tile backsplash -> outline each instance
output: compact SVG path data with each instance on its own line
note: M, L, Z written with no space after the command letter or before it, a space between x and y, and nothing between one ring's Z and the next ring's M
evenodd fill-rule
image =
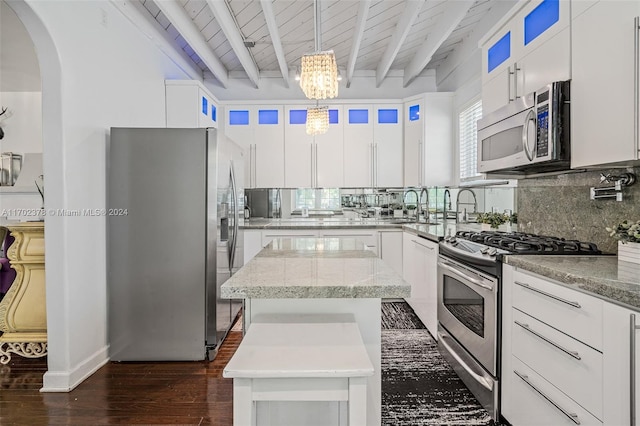
M524 232L562 237L568 239L576 239L595 243L604 252L617 253L617 241L610 237L605 228L613 226L625 219L636 221L640 219L640 183L627 187L623 187L623 202L608 199L590 200L590 187L611 186L607 184L600 184L600 173L610 173L614 175L626 172L634 172L640 179L640 168L627 169L611 169L564 174L555 176L526 179L518 181L517 196L518 226L520 231Z

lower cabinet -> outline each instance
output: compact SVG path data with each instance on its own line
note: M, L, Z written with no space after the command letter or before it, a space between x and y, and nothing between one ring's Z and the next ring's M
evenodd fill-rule
M403 232L403 277L411 286L411 298L405 299L435 339L437 337L437 268L438 244L427 239L408 232Z
M640 311L633 311L584 293L576 291L546 278L504 264L503 269L502 369L501 374L502 386L501 411L506 420L514 425L631 425L631 406L638 407L637 398L632 399L640 383L637 373L631 377L632 360L639 366L640 360L635 339L640 318Z
M402 275L403 271L403 232L400 230L381 230L378 232L379 238L378 251L379 257L389 265L398 275Z

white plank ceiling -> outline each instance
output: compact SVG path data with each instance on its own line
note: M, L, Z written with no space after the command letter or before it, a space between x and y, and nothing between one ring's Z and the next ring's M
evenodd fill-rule
M255 87L259 87L260 75L280 75L288 86L289 75L298 71L301 55L315 51L314 28L314 0L139 0L149 14L149 19L156 20L201 70L211 72L217 84L226 87L230 79L250 79ZM404 73L404 87L409 86L415 77L428 70L436 70L468 36L498 0L319 0L321 9L322 50L334 50L341 75L349 84L354 74L364 71L375 75L379 87L391 70Z

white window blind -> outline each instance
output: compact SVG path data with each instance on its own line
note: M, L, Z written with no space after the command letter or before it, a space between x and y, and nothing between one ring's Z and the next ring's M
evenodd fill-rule
M459 115L459 148L460 155L459 160L460 180L468 180L482 176L477 170L477 120L482 117L482 103L480 99L462 111Z

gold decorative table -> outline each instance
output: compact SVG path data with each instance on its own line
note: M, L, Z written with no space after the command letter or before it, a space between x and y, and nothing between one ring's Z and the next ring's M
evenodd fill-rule
M45 283L44 230L44 222L24 222L6 226L15 238L14 242L9 248L7 254L11 267L15 269L17 274L14 282L0 303L0 329L3 333L0 337L0 364L8 364L11 358L11 353L30 358L36 358L46 356L47 352L47 337Z

